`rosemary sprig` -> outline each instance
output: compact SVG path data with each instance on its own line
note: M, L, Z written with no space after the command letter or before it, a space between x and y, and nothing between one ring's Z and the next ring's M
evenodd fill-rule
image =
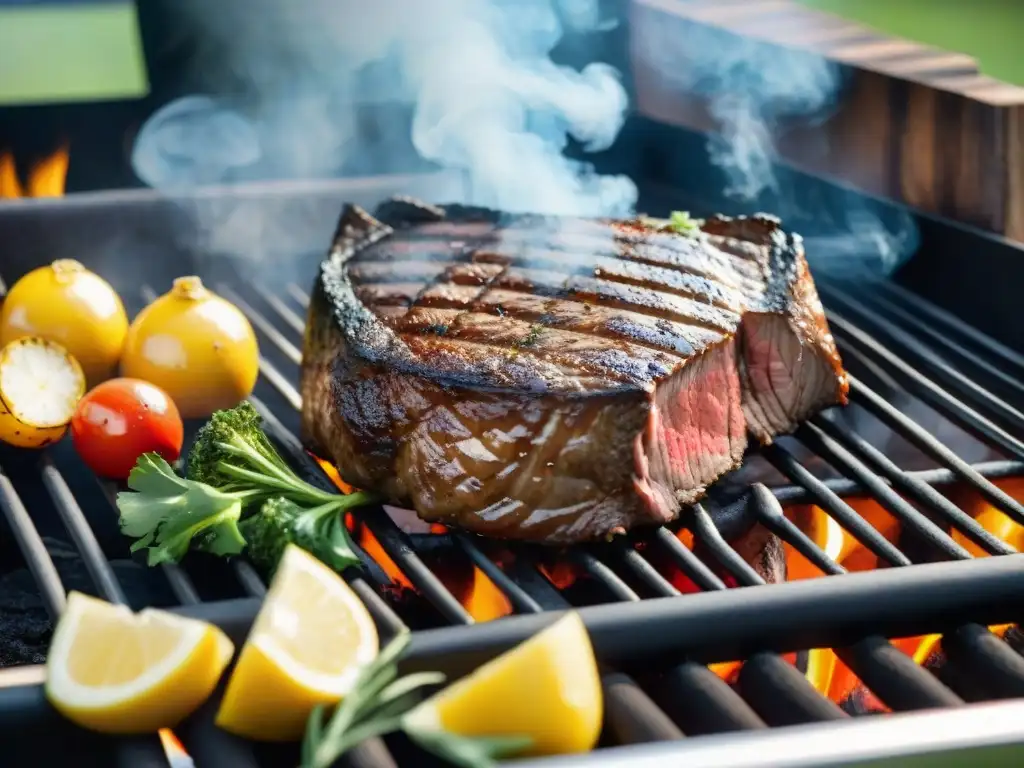
M478 737L468 738L437 729L421 729L416 727L411 720L407 718L404 727L405 733L411 740L424 749L454 765L464 768L493 768L498 760L518 754L532 745L532 739L525 736L499 737Z
M408 645L410 633L402 632L394 638L358 676L353 689L335 709L327 723L323 707L317 707L309 718L301 752L301 768L329 768L347 751L363 740L399 730L402 724L402 716L419 702L418 690L426 686L444 683L445 675L438 673L417 673L398 679L397 660Z
M353 689L337 707L326 723L324 707L317 707L309 718L302 746L300 768L330 768L344 753L364 740L401 730L413 741L426 750L462 768L491 768L497 759L520 752L530 745L531 741L528 737L464 737L446 732L409 715L419 703L421 688L446 682L442 673L422 672L398 678L397 661L409 643L408 631L398 634L358 676Z

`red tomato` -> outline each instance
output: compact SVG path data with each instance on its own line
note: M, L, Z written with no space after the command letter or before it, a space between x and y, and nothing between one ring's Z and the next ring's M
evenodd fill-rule
M118 378L100 384L86 394L79 403L71 423L72 440L78 454L97 475L112 479L127 479L139 456L148 452L156 452L169 462L174 462L180 456L184 434L183 424L175 404L162 389L138 379Z

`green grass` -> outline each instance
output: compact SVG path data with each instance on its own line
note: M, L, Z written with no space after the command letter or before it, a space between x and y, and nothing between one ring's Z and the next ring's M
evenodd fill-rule
M147 94L148 85L134 2L111 2L84 6L36 6L0 7L0 105L108 100L137 98Z
M976 58L983 72L995 78L1024 86L1024 56L1020 53L1021 38L1024 31L1024 0L798 0L805 5L834 13L894 35L951 51L965 53Z

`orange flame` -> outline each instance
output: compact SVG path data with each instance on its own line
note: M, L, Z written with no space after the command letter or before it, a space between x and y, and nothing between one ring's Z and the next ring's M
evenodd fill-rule
M172 730L165 728L158 732L159 738L165 754L168 760L169 768L183 768L187 766L194 768L194 764L184 747Z
M842 529L820 508L812 506L787 508L786 514L822 549L850 572L878 567L877 557ZM818 654L819 672L814 677L808 669L808 677L818 690L839 704L853 696L859 697L861 706L871 711L885 712L889 709L871 694L859 679L830 649L816 649L811 655L812 663ZM1024 529L985 501L979 494L969 489L956 489L950 494L955 502L989 531L1019 550L1024 548ZM895 543L900 533L899 522L872 499L854 498L845 500L868 522L888 540ZM892 644L922 665L942 654L941 635L932 635L892 639ZM824 574L786 543L788 579L813 578ZM1024 479L1012 479L996 483L1012 497L1019 500L1024 498ZM986 555L983 550L954 529L951 536L975 556ZM1001 637L1011 625L989 627Z
M27 182L23 187L18 175L14 157L9 153L0 153L0 199L16 199L26 197L38 198L49 197L59 197L64 196L69 158L69 149L65 146L35 164L29 171Z
M878 558L842 528L823 510L816 506L805 505L786 508L786 515L818 546L848 571L861 571L879 567ZM860 708L870 711L888 711L831 649L811 649L808 654L806 677L817 690L838 704L856 696ZM1024 529L984 501L975 491L957 490L954 502L978 520L984 528L1019 549L1024 551ZM889 541L896 543L900 533L900 522L872 498L846 498L846 502ZM940 634L892 639L893 644L921 665L942 653ZM824 576L823 572L784 541L787 565L787 579L797 580ZM708 665L710 669L729 683L734 682L742 664L739 660ZM1014 479L996 483L1016 500L1024 499L1024 479ZM696 586L680 573L672 573L671 582L683 592L699 591ZM975 555L983 554L981 549L954 530L953 537ZM678 538L687 548L693 549L693 536L689 530L679 530ZM989 627L1001 636L1010 626ZM796 654L788 654L783 657L795 664Z
M488 621L510 614L513 608L507 598L479 568L474 565L465 578L452 573L438 573L448 590L458 597L466 611L478 622ZM381 568L394 585L414 591L414 585L386 552L380 542L364 524L357 527L357 536L360 546ZM335 467L325 460L314 457L334 484L344 493L351 493L355 488L343 480ZM436 534L443 534L448 531L443 525L433 524L429 529Z

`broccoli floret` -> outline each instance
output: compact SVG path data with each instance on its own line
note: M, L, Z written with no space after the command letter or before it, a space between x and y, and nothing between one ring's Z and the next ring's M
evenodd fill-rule
M122 533L136 539L131 551L148 548L150 563L178 561L191 547L222 555L239 554L247 545L254 562L271 572L289 542L295 543L339 571L358 561L341 518L345 509L373 501L371 494L362 493L343 494L320 489L301 479L283 460L261 428L262 418L248 402L234 408L216 412L200 430L187 462L187 478L179 478L165 461L152 454L140 458L128 481L131 491L118 495Z
M248 555L255 565L268 575L272 575L288 544L293 543L306 550L332 568L339 571L351 565L358 564L359 560L353 549L343 518L345 508L360 503L364 494L355 493L312 508L303 508L286 498L276 497L264 502L257 513L245 519L240 526L248 545Z
M251 503L260 502L271 496L280 495L303 504L321 504L335 499L338 494L319 489L298 477L284 461L261 428L262 418L250 403L244 402L233 408L216 412L199 431L195 442L190 451L187 466L187 478L229 492L242 489L263 491L262 498L252 498Z

